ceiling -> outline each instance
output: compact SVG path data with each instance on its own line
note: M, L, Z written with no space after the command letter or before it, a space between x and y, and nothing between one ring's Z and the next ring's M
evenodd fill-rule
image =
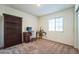
M74 4L42 4L39 6L38 6L35 4L6 4L6 6L17 9L18 10L22 11L26 13L29 13L36 16L41 16L45 15L59 11L73 7L74 7Z

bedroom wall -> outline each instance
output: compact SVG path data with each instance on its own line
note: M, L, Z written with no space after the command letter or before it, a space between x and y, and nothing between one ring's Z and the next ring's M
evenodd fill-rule
M42 25L42 27L47 33L47 36L45 38L49 40L60 42L65 44L72 45L73 47L74 43L74 8L70 8L70 9L63 10L58 12L49 14L50 15L46 15L39 17L38 23L39 21L39 29ZM54 17L60 17L60 16L64 17L64 32L52 32L54 31L50 32L48 30L48 20L53 18Z
M0 21L4 19L1 19L3 16L2 14L4 13L12 15L18 16L23 18L22 23L22 31L24 32L27 26L31 26L33 29L35 33L37 29L37 17L29 14L27 13L22 12L18 10L14 9L13 8L2 5L0 5L0 18L1 16L0 20ZM2 41L3 41L1 37L0 38L0 46L2 46ZM1 28L1 24L0 26ZM35 37L35 34L34 35Z

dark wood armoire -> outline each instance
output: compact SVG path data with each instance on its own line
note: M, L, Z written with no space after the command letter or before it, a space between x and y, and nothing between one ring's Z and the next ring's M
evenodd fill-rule
M4 36L2 37L5 37L1 39L3 39L3 44L4 48L5 48L16 45L22 43L22 18L20 17L15 16L6 14L3 14L3 21L4 19L3 24L4 29L3 27L4 30L2 31L4 31L3 34Z

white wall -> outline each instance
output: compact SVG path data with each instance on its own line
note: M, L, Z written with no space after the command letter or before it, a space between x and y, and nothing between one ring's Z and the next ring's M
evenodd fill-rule
M74 45L74 41L73 43L74 39L74 8L69 8L71 9L68 9L58 12L51 14L39 17L39 27L42 26L42 27L47 33L47 37L46 38L51 40L54 41L60 42L66 44L70 45ZM60 17L60 16L64 17L64 32L49 32L48 29L48 20L53 18L54 17Z
M29 26L31 26L33 28L34 32L36 32L37 28L37 17L26 13L20 11L6 6L2 5L0 5L0 47L4 46L3 45L3 40L1 39L5 38L1 36L5 35L1 32L3 31L1 27L2 26L2 22L1 22L3 19L2 20L3 16L2 14L4 13L17 16L24 18L22 20L22 31L24 32L26 27ZM36 34L33 35L35 36ZM2 33L2 34L1 35L1 33Z
M4 47L4 39L3 41L4 37L4 26L3 28L4 24L3 26L4 22L2 21L4 21L2 16L0 16L0 48Z

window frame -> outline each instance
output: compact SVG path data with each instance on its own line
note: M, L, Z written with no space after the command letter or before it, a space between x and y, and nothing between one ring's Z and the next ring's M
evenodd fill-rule
M64 17L62 16L59 17L53 17L53 18L48 20L48 31L50 32L65 32L64 31ZM63 22L62 26L63 24L62 28L63 30L61 31L57 31L56 28L56 22L57 24L56 19L59 18L63 18ZM55 30L51 30L51 31L49 29L49 20L51 20L54 19L55 21Z

